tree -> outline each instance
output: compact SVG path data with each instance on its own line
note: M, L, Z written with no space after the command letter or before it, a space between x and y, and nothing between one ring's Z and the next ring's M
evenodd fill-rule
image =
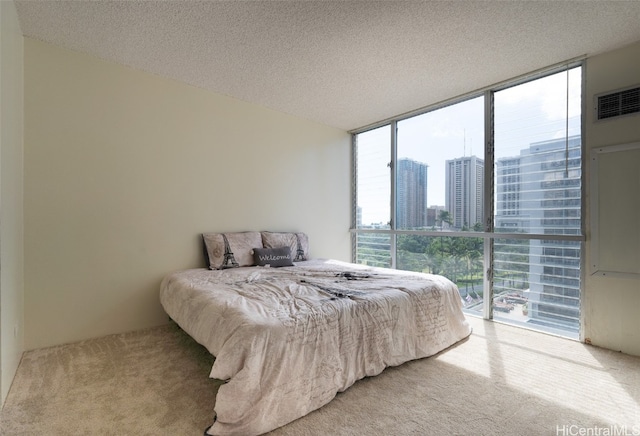
M439 222L442 231L444 223L446 223L449 225L451 225L453 221L450 212L446 210L440 210L437 218L437 222Z
M398 235L397 240L397 247L399 251L405 251L413 253L425 253L427 248L429 244L428 237L419 235L406 234L404 235Z

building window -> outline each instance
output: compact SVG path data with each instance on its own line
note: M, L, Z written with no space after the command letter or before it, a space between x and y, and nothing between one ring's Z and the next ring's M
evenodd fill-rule
M534 79L486 91L466 99L413 116L392 121L378 128L354 134L355 181L354 234L354 260L359 263L441 274L458 284L465 311L537 329L578 338L580 322L580 268L582 252L582 165L581 110L582 66L575 65L560 71L551 71Z

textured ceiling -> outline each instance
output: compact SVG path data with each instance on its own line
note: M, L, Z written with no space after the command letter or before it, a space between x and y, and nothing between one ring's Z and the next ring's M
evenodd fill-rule
M51 43L294 115L346 130L354 129L491 85L572 58L608 51L640 40L640 1L441 1L435 2L295 1L31 1L15 0L24 36Z

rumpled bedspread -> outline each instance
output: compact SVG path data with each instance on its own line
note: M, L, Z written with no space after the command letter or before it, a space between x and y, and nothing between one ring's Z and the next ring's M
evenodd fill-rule
M196 269L177 272L166 276L161 284L160 301L168 315L185 331L216 357L209 377L227 381L219 388L215 405L216 420L207 433L213 435L255 435L265 433L301 417L331 401L337 393L346 389L363 377L378 375L387 367L435 354L468 336L471 330L463 315L460 295L455 284L441 276L362 266L333 260L315 259L284 268L249 267L220 270Z

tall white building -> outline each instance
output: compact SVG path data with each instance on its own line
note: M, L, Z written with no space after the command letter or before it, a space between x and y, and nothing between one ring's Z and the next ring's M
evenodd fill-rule
M581 139L579 135L568 138L534 143L515 156L499 159L496 163L496 202L495 221L496 231L515 233L534 233L548 235L579 235L581 231ZM520 275L529 288L529 317L534 322L571 329L577 333L579 326L580 264L580 242L553 240L534 240L525 242L503 239L495 242L495 272L517 281ZM497 290L508 290L508 281L501 281L495 285Z
M480 223L484 222L483 213L484 173L484 161L476 156L468 156L446 161L445 186L446 191L445 208L449 213L452 220L452 227L460 229L464 227L472 228L476 223Z

